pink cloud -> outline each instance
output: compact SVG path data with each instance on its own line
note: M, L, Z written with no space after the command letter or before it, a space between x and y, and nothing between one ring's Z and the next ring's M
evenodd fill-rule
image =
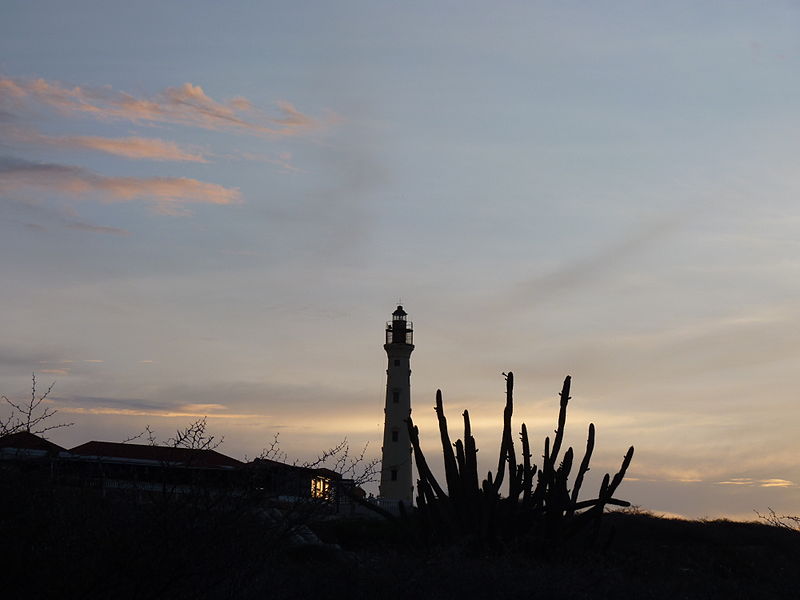
M26 93L24 89L12 79L4 78L0 78L0 99L4 98L15 99L19 100L25 97Z
M201 153L181 148L177 143L156 138L129 137L121 138L110 138L94 136L50 136L42 134L31 129L4 127L0 131L5 137L16 142L31 144L44 145L72 149L87 149L138 160L179 161L207 163L208 161Z
M150 201L159 212L167 214L186 214L182 205L196 203L222 205L232 204L240 201L239 190L184 177L118 177L101 175L79 167L54 164L43 164L4 158L0 163L0 192L9 192L22 189L37 189L75 196L94 197L104 203L124 202L138 200Z
M281 100L276 103L280 110L283 112L284 116L276 121L288 126L305 127L312 128L314 124L314 120L307 116L301 113L288 101Z
M27 80L6 78L0 78L0 104L20 106L31 101L49 106L64 114L87 114L99 119L139 122L145 121L186 125L215 130L230 130L258 135L293 136L324 128L337 120L332 114L323 119L311 117L300 112L291 103L284 101L277 102L278 116L270 116L253 106L249 100L238 97L223 103L210 98L201 87L190 83L168 88L151 97L138 97L128 93L114 91L110 87L92 88L77 86L70 87L42 79Z

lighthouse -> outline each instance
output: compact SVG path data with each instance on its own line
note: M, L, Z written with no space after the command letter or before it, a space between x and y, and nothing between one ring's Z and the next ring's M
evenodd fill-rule
M411 412L410 377L410 355L414 349L413 340L413 326L402 306L398 305L386 327L384 348L388 357L384 428L379 495L382 507L394 512L401 502L407 507L411 507L413 490L412 483L412 466L411 445L406 422Z

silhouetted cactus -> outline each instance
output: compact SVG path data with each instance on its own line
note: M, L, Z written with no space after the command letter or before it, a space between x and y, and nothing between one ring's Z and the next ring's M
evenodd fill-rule
M494 476L490 470L480 485L477 469L477 447L472 433L468 411L464 410L464 439L451 443L440 389L436 394L435 410L437 415L442 446L447 492L443 490L431 471L420 447L418 429L410 418L407 422L419 478L417 486L417 508L423 529L429 538L439 540L469 537L487 543L530 537L542 540L549 547L569 537L590 522L597 522L607 505L630 506L628 502L613 497L633 457L634 447L629 448L618 471L613 478L606 474L596 498L579 501L579 493L593 453L595 433L594 424L589 425L586 448L570 491L568 481L574 459L573 449L569 447L559 459L564 434L571 379L566 377L561 391L558 423L552 443L549 437L545 438L542 468L532 464L529 439L525 423L521 427L522 462L518 463L511 430L513 407L513 374L509 372L506 376L506 404L503 417L503 431L497 469ZM508 495L502 498L499 492L508 470Z

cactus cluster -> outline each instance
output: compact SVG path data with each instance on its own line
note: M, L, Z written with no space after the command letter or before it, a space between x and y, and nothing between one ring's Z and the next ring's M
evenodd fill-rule
M597 523L607 505L630 506L628 502L613 497L633 457L634 447L629 448L617 473L612 477L606 473L596 498L579 501L579 494L594 448L595 426L590 423L585 452L570 490L568 480L574 461L574 453L571 447L560 456L565 427L571 380L569 376L565 378L560 396L558 423L552 443L549 436L545 439L542 467L533 464L526 424L521 425L521 463L517 458L512 432L513 394L514 375L509 372L506 377L506 402L503 419L503 431L497 470L479 481L476 443L471 431L469 412L464 410L464 438L451 443L440 389L436 395L436 411L441 439L447 491L443 489L434 476L420 447L419 431L410 417L407 422L419 478L417 484L417 511L423 531L428 539L436 541L469 538L484 544L517 540L541 540L551 544L568 538L589 523ZM500 494L507 470L508 494L504 497Z

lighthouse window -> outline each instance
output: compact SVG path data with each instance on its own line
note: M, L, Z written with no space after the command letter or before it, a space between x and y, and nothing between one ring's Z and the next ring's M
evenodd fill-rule
M397 481L397 479L398 473L396 469L392 469L391 472L391 480L393 481Z
M397 430L393 430L391 433L392 437L392 442L397 442L398 440L399 433Z
M394 392L393 390L392 397L393 403L398 403L399 401L399 395L400 397L399 391L395 390Z
M394 362L394 366L400 366L400 361L399 359L395 359Z

